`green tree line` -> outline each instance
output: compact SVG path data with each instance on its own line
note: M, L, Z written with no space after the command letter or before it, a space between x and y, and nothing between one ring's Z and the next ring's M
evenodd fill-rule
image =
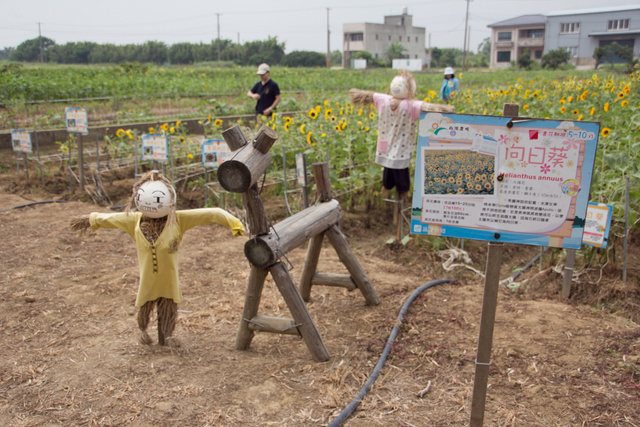
M171 45L156 41L149 41L142 44L132 44L120 45L89 42L69 42L65 44L56 44L54 40L46 37L38 37L23 42L14 49L6 49L0 52L1 58L21 62L41 62L61 64L97 64L137 62L141 63L187 65L206 62L221 61L233 63L241 66L254 65L264 62L275 65L280 64L293 67L326 66L326 54L308 51L295 51L285 55L285 42L278 42L277 37L270 37L266 40L258 41L250 41L243 44L239 44L227 39L221 40L213 40L209 43L178 43ZM340 51L332 52L332 63L341 63Z

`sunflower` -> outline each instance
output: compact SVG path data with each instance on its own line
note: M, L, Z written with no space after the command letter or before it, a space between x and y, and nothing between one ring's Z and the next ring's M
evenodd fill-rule
M188 157L190 160L194 158L193 154L191 152L190 154L189 152Z
M372 111L369 115L370 119L374 119L375 117L375 113L373 112Z
M290 124L287 122L285 122L284 127L285 131L289 132L288 131L290 130Z
M595 112L595 107L592 107L590 111L590 115L593 116Z
M149 134L155 134L155 130L154 127L149 127Z
M169 127L167 123L163 124L160 127L161 130L166 131L167 131Z
M312 135L312 133L310 130L307 134L306 140L307 142L308 143L314 146L317 144L313 141Z
M317 118L318 114L316 110L315 109L311 109L308 113L307 116L315 120Z
M174 128L173 126L169 128L170 133L175 133L175 126Z
M603 137L607 137L610 133L611 132L609 128L606 127L601 130L601 136Z
M299 128L300 132L303 134L307 133L305 131L305 124L302 124Z
M572 112L572 113L574 116L578 116L580 114L579 110L575 109Z
M123 129L118 129L116 133L116 136L121 138L125 136L126 133L125 132Z
M624 99L626 95L624 91L620 91L622 92L619 92L617 96L619 100L620 99Z
M605 112L608 112L609 110L609 103L607 102L605 103L603 108Z
M131 131L132 130L128 130L124 133L128 136L129 139L134 140L135 140L135 137Z
M561 113L565 113L566 111L566 107L562 106L564 107L561 107L560 111Z
M620 106L624 108L625 107L628 105L628 101L627 100L623 100L620 105Z
M222 126L223 122L221 119L216 119L214 123L215 128L216 127L218 127Z
M178 120L175 125L176 127L176 128L180 129L181 121L182 120Z
M328 107L325 111L325 119L328 119L332 117L332 110L329 108Z
M335 116L331 116L330 119L332 122L336 122L337 121L337 117Z
M529 109L529 105L527 104L526 103L523 107L523 110L527 110Z

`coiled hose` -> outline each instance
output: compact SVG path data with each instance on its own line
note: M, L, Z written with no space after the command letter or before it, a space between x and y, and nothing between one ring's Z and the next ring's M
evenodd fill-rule
M327 427L336 427L340 426L346 421L361 402L364 397L369 391L372 385L376 380L388 357L391 351L393 342L399 333L404 317L413 301L424 291L436 285L454 281L454 279L439 279L427 283L421 286L414 291L404 303L397 318L398 320L391 333L380 357L373 371L363 387L351 402Z

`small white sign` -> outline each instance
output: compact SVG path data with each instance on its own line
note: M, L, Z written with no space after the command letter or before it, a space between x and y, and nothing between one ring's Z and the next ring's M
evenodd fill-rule
M231 156L231 152L227 144L224 140L216 139L211 139L207 140L203 140L201 150L202 148L202 161L204 169L217 170L221 164Z
M168 136L148 134L141 135L142 147L142 161L155 161L165 163L167 163L168 157Z
M602 248L606 248L611 223L613 206L606 204L589 202L586 216L582 243L588 245Z
M87 113L86 109L76 108L65 108L65 120L67 131L70 133L76 133L86 135L88 134L88 122Z

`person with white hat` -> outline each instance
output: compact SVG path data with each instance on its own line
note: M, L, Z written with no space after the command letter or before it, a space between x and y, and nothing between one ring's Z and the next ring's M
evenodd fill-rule
M257 100L255 114L256 112L256 119L261 115L270 116L275 110L281 99L280 90L277 83L270 79L270 68L268 64L263 63L258 66L257 75L260 75L260 81L255 84L252 89L247 92L247 96L253 99Z
M447 102L451 102L454 98L459 89L459 80L455 76L454 71L452 67L446 67L444 71L444 77L441 88L441 98Z

